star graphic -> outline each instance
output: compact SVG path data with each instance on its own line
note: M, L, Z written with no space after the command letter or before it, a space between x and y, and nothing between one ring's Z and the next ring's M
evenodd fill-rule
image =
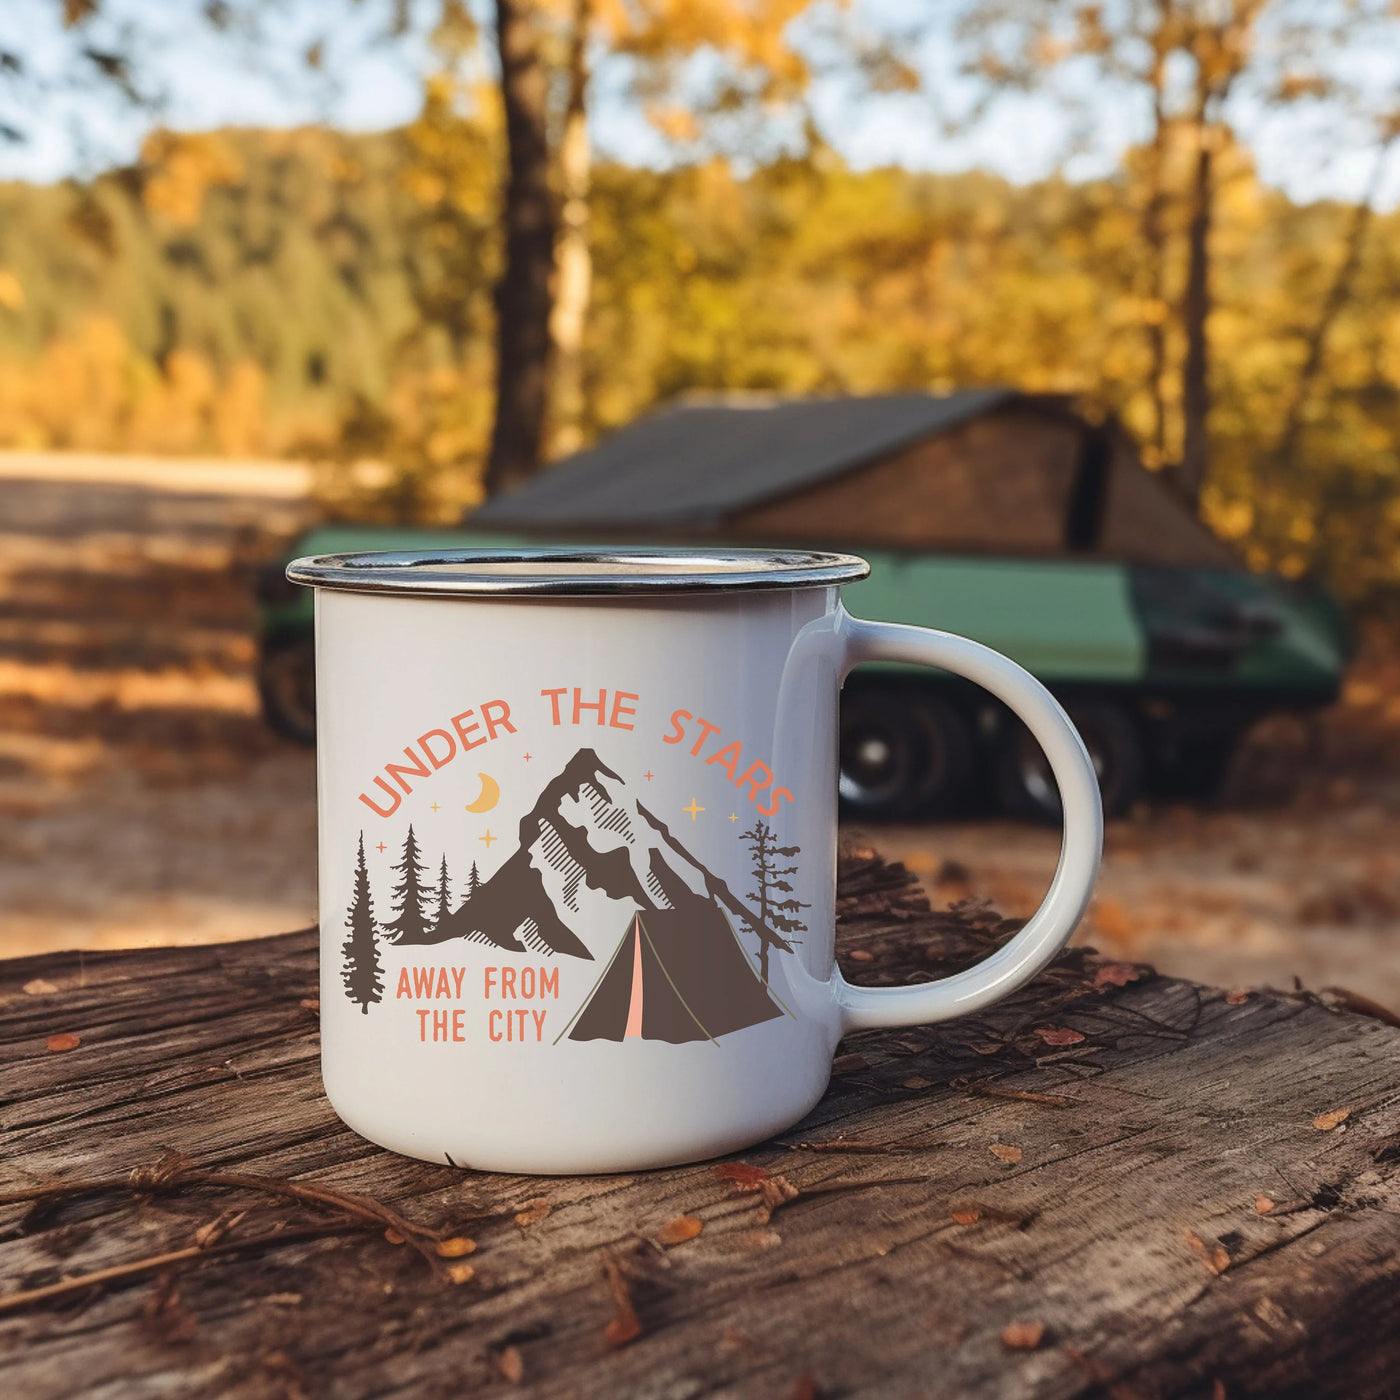
M653 779L653 774L650 770L643 775L645 779L649 782Z
M484 836L477 838L486 844L489 852L489 847L491 843L499 838L494 837L488 827L488 829Z
M435 813L441 810L440 805L435 802L430 805L430 809Z
M696 820L698 813L706 811L704 807L698 805L695 798L692 798L691 804L687 807L680 809L691 814L692 823Z
M732 812L730 813L728 818L733 824L737 819L737 814Z
M531 761L532 755L526 752L523 756L525 761L527 762Z
M376 848L382 854L386 849L385 844L381 841Z

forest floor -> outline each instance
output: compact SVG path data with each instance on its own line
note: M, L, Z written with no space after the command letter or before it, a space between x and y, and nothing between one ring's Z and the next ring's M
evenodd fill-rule
M253 678L252 565L273 555L310 517L298 468L0 456L0 954L251 938L315 921L314 761L309 751L279 740L261 724ZM1080 936L1110 953L1223 986L1343 986L1400 1011L1400 654L1380 636L1370 636L1339 705L1311 722L1280 719L1261 727L1243 751L1223 798L1209 809L1146 806L1109 828L1101 889ZM1051 878L1059 845L1055 832L993 819L855 829L849 833L912 867L937 905L986 898L1010 916L1030 913Z

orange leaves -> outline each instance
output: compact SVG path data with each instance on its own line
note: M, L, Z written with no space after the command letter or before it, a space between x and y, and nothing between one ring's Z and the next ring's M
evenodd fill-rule
M994 1143L989 1146L990 1153L1000 1161L1007 1164L1015 1164L1020 1162L1023 1156L1022 1149L1013 1145Z
M516 1225L523 1227L528 1227L541 1221L547 1217L553 1209L551 1201L545 1197L536 1197L525 1202L516 1212L514 1218Z
M82 1044L79 1036L73 1033L66 1032L49 1035L46 1041L46 1048L48 1052L55 1053L67 1052L77 1048Z
M1224 1246L1215 1241L1208 1242L1189 1229L1185 1234L1186 1242L1209 1272L1216 1276L1223 1274L1230 1266L1230 1257Z
M722 1180L729 1181L738 1193L757 1193L761 1201L757 1219L761 1225L767 1222L775 1211L798 1196L800 1191L782 1175L771 1174L764 1169L744 1163L724 1163L714 1167L715 1175Z
M655 1241L662 1246L672 1246L687 1242L699 1236L703 1229L703 1221L696 1217L687 1215L676 1217L668 1221L659 1228L654 1237Z
M1318 1115L1313 1119L1313 1128L1322 1131L1332 1131L1344 1122L1350 1115L1352 1110L1348 1107L1325 1112Z
M606 1346L613 1349L624 1347L641 1335L642 1327L633 1303L629 1281L617 1260L610 1258L604 1261L604 1274L606 1283L614 1305L614 1315L604 1328L604 1341Z
M1039 1321L1022 1321L1009 1324L1002 1330L1001 1337L1003 1345L1009 1350L1035 1350L1042 1344L1046 1330L1044 1323Z
M455 1236L438 1241L434 1246L436 1254L441 1258L449 1259L458 1258L474 1252L476 1248L475 1242L471 1238Z
M1034 1034L1041 1039L1043 1043L1049 1046L1062 1047L1080 1043L1087 1039L1083 1033L1068 1027L1056 1026L1035 1027Z
M1122 987L1133 981L1140 980L1145 974L1145 969L1138 965L1120 962L1106 962L1097 967L1094 978L1094 988L1102 988L1112 986Z

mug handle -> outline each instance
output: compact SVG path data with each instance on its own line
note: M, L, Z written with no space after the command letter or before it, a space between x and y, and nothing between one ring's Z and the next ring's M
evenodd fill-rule
M861 662L880 661L936 667L973 681L1003 701L1024 723L1043 749L1060 790L1063 815L1063 840L1057 869L1044 901L1034 915L1008 943L975 966L932 983L890 988L852 986L836 971L835 986L843 1034L862 1029L928 1024L975 1012L1019 989L1045 967L1067 942L1087 907L1099 868L1103 836L1102 804L1095 771L1082 739L1052 694L1022 667L980 643L938 630L861 620L844 613L837 632L843 647L839 665L841 681Z

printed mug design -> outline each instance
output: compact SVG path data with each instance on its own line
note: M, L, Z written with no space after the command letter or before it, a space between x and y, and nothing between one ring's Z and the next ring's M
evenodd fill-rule
M544 787L519 825L517 846L484 879L472 861L463 898L456 902L445 851L434 876L410 824L389 894L393 917L378 923L361 832L342 952L343 992L365 1015L386 996L382 948L487 945L505 954L525 955L526 966L487 967L485 977L530 984L526 997L559 992L558 970L539 965L539 958L601 963L599 973L550 1042L600 1040L711 1041L791 1012L781 993L776 963L807 929L800 913L809 906L794 894L800 846L782 844L762 814L736 836L736 863L750 875L744 895L700 861L592 747L582 747ZM616 943L596 958L580 933L615 917ZM436 974L402 966L393 995L421 995ZM466 807L475 813L493 808L501 791L493 777L479 773L480 793ZM536 1039L544 1040L544 1012L534 1011ZM460 997L463 970L453 969Z

